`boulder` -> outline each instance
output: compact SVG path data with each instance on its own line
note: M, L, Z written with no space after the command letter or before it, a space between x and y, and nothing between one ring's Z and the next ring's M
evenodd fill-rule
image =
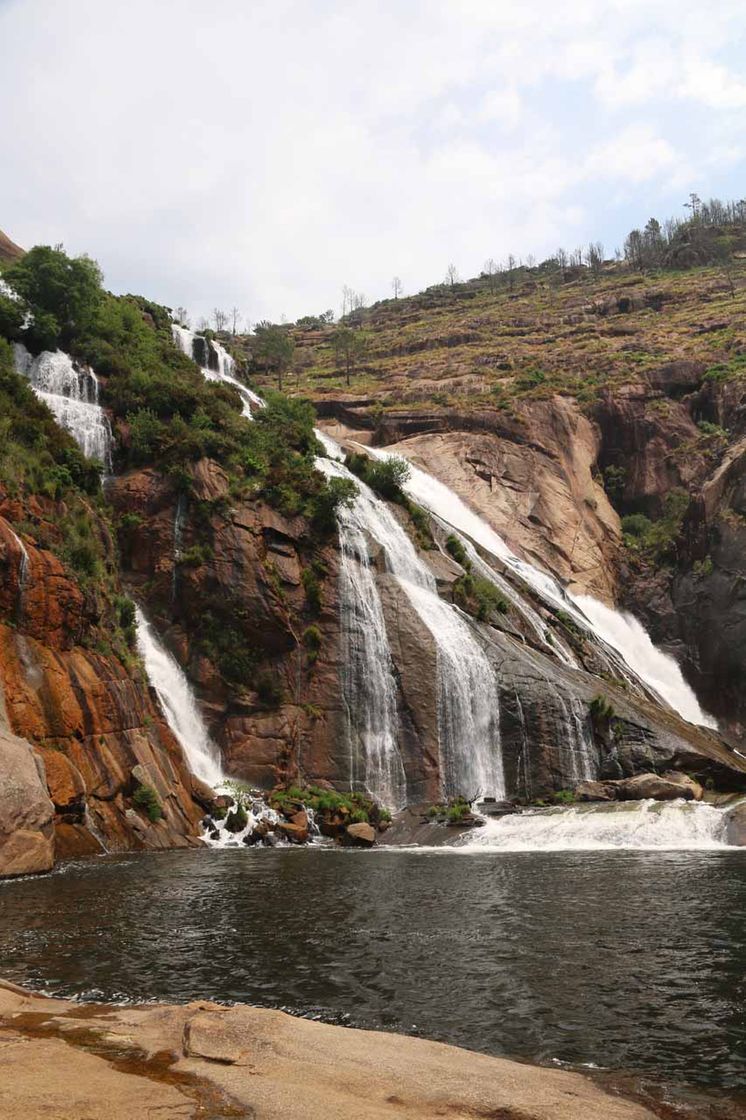
M375 844L376 836L375 831L371 825L365 822L361 822L348 825L345 831L345 842L354 846L371 847Z
M47 792L43 762L26 741L0 728L0 877L37 873L50 870L54 861L53 821L54 806Z
M679 786L682 791L681 796L688 800L700 801L703 799L704 791L702 786L697 781L686 774L678 771L667 771L663 774L663 778Z
M307 823L305 826L286 821L281 821L276 826L276 832L283 836L292 843L299 844L304 844L308 841L309 833Z
M679 781L685 775L676 775L676 781L669 776L664 777L653 773L644 773L612 783L616 788L618 800L641 800L645 799L672 800L683 798L687 800L695 800L694 792L686 782Z
M616 783L612 781L597 781L587 780L579 783L574 790L577 800L582 801L611 801L616 799L617 794Z

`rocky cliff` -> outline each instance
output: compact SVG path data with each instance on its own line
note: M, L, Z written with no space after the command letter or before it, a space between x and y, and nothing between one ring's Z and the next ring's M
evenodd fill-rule
M54 859L104 850L183 846L196 841L200 811L192 796L191 779L180 748L171 734L139 668L118 658L102 637L95 599L86 597L54 552L40 547L31 535L22 537L11 528L8 516L38 531L47 520L40 504L21 510L7 498L0 501L0 727L2 736L3 815L0 821L0 875L47 870ZM154 787L162 810L155 822L133 802L133 795L140 786Z

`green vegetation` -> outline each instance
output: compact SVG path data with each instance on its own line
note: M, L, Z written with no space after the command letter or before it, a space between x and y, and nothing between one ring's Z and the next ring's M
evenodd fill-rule
M320 534L334 531L334 512L340 502L350 499L350 486L342 480L327 481L313 466L319 448L313 432L314 410L309 403L268 392L267 407L258 412L254 423L241 416L241 395L231 385L206 381L196 365L173 346L170 310L137 296L114 297L102 289L99 267L86 257L71 258L60 248L40 247L35 248L5 271L4 279L18 297L0 296L0 329L12 340L22 341L34 352L59 345L106 377L104 400L113 413L118 439L118 464L123 467L152 464L170 473L180 486L189 486L189 465L206 456L218 460L229 475L234 496L260 496L287 515L304 514ZM287 364L283 348L292 354L293 341L286 330L260 324L257 330L258 352L279 371Z
M658 563L671 559L675 554L677 540L680 536L683 520L690 501L689 496L684 490L672 490L665 496L663 514L655 521L640 512L622 517L622 528L626 547L643 558Z
M345 793L334 790L328 790L315 786L305 786L293 785L285 789L273 791L269 799L270 806L281 812L290 812L295 804L301 803L315 813L341 817L349 823L377 822L381 820L390 820L390 814L365 795L358 792Z
M304 630L302 637L303 644L306 650L308 660L311 665L316 662L322 643L322 634L317 625L311 625Z
M433 541L429 517L426 512L409 498L404 489L410 473L410 465L406 460L398 457L391 457L380 460L358 453L351 453L346 456L345 462L349 470L381 497L399 505L407 511L414 527L417 544L423 549L433 548Z
M554 804L561 805L571 804L575 803L577 799L575 793L571 790L563 789L554 792L551 796L551 799Z
M615 711L612 704L605 696L598 695L594 697L589 706L589 712L594 726L608 724L615 716Z
M466 550L460 539L451 533L446 540L446 549L453 559L468 571L471 567Z
M148 785L140 784L134 792L132 798L133 804L144 811L151 822L155 823L161 819L163 815L161 804L157 793L153 787Z
M456 824L460 823L471 815L471 805L462 797L458 796L450 799L445 803L437 803L429 806L426 812L427 818L432 821L436 820Z
M507 602L500 593L497 587L487 579L468 572L453 582L451 591L453 601L481 621L490 621L498 614L506 614L509 608Z

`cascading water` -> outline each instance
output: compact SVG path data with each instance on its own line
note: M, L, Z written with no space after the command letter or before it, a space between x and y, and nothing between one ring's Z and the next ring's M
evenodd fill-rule
M18 575L17 580L18 586L15 611L17 619L20 619L23 613L23 606L24 596L29 570L29 554L23 542L13 529L9 526L10 531L18 547L20 559L18 566Z
M17 370L28 378L37 396L47 404L59 425L71 434L87 457L100 462L106 471L111 470L112 436L108 418L99 404L99 387L98 380L91 368L78 366L64 351L44 351L34 358L20 342L14 345L15 363Z
M702 710L691 688L687 685L675 660L655 647L639 622L607 607L588 596L574 596L560 588L554 579L518 558L487 522L472 510L445 485L410 463L410 475L404 487L410 496L447 524L461 531L512 570L548 603L569 613L573 620L619 653L628 667L647 687L689 722L716 728L717 722ZM385 449L367 448L373 456L380 459L391 457L393 453Z
M340 591L342 646L341 653L342 678L349 749L349 777L351 789L367 792L382 804L394 809L401 809L406 802L406 778L398 744L398 720L394 671L379 592L370 563L368 538L356 504L354 508L343 507L338 513L340 548ZM332 477L347 477L347 471L338 463L327 459L318 461L319 469Z
M211 740L185 675L176 661L161 644L139 606L136 610L137 634L137 648L143 660L148 678L157 695L169 726L182 747L190 770L199 778L214 788L220 786L225 779L218 750Z
M505 792L500 743L499 716L499 696L493 668L471 627L459 611L438 596L434 576L419 557L411 541L388 507L338 461L319 460L319 466L328 473L352 479L358 488L358 495L349 514L365 539L366 534L382 547L387 568L396 578L436 643L438 672L438 722L444 795L489 796L503 797ZM334 442L325 437L324 445L331 448Z
M639 802L595 804L527 811L489 820L480 828L471 833L459 851L543 851L617 849L703 850L727 848L727 811L701 802L685 801L660 802L648 800Z
M235 362L222 345L216 340L209 340L178 324L172 324L172 334L175 343L183 353L198 364L207 380L223 382L232 385L242 397L242 413L248 419L253 419L252 410L264 406L263 400L235 377Z

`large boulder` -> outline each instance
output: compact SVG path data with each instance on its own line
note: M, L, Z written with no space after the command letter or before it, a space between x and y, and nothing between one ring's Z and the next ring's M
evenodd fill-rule
M370 824L363 822L349 824L345 831L345 843L355 846L367 847L371 847L375 844L376 838L376 833L374 828Z
M668 800L682 799L689 800L701 800L702 790L700 785L685 775L671 772L663 776L652 773L645 773L613 783L606 783L615 786L618 800L641 800L645 799Z
M49 871L54 863L54 847L53 830L54 806L48 795L43 763L27 742L0 727L0 878Z

